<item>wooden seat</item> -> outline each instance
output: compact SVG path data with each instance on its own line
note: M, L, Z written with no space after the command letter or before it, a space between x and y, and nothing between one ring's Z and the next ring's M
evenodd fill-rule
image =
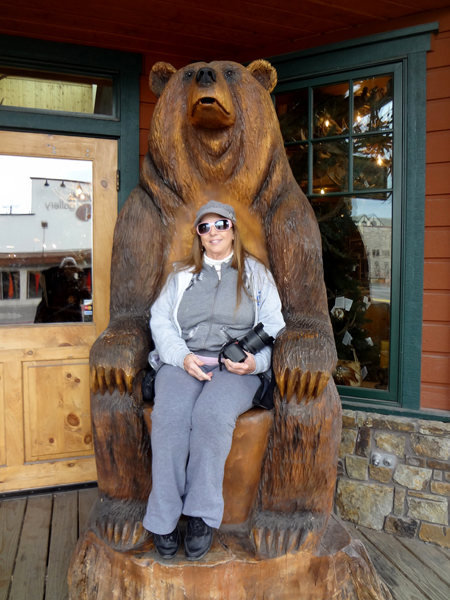
M223 524L239 524L245 522L249 516L252 507L256 499L261 475L262 463L267 446L268 435L273 421L273 413L259 408L253 408L238 417L233 436L232 446L225 467L223 491L225 505L224 510ZM149 407L143 410L145 421L151 435L151 414L154 407Z

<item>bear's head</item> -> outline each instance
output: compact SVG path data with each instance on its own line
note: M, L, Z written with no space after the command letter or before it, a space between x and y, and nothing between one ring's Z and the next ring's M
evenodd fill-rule
M232 61L215 61L208 64L203 62L195 63L178 70L167 63L158 63L153 66L150 75L150 87L159 99L155 109L149 135L149 149L151 157L164 181L182 197L200 195L205 188L214 185L225 186L231 194L239 195L240 202L251 203L267 177L277 148L285 156L278 121L270 94L277 82L276 70L266 61L258 59L246 67Z

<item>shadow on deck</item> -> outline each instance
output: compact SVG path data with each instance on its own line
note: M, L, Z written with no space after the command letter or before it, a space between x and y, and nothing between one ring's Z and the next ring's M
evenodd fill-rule
M64 600L68 598L67 569L77 539L84 526L91 508L97 496L97 488L1 500L0 505L0 600ZM352 534L363 541L379 573L390 589L395 600L450 600L450 551L426 544L420 541L401 538L364 528L348 525Z

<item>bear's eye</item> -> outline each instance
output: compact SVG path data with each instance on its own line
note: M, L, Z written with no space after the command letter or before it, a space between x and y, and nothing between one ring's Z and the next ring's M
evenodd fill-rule
M194 74L194 71L190 70L188 71L187 71L185 75L186 75L187 78L191 78Z
M225 75L228 77L232 77L230 76L234 75L234 71L230 69L228 69L225 71Z

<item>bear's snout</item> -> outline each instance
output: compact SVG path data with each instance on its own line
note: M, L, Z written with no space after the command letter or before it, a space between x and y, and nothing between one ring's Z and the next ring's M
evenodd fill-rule
M217 80L217 75L214 69L210 67L206 67L200 69L197 73L196 78L197 84L201 87L213 85Z

